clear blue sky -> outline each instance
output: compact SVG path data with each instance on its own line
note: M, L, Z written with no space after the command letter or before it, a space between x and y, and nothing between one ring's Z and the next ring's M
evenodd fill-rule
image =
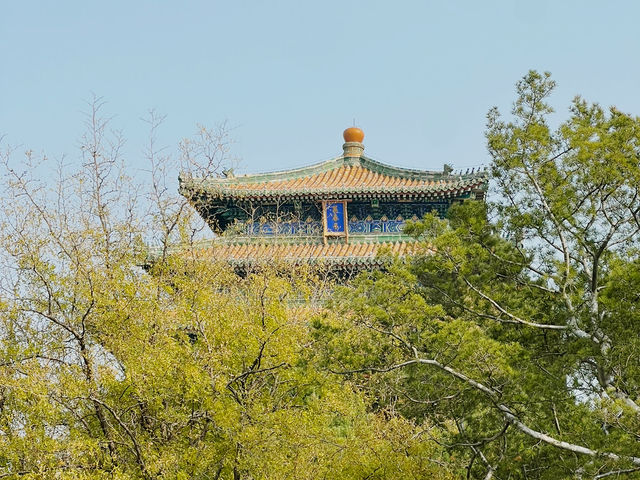
M106 99L105 112L114 115L112 126L122 130L127 140L125 157L130 166L143 168L141 152L147 131L141 119L151 107L168 116L160 132L160 141L171 148L195 131L195 124L213 125L227 119L233 127L234 153L241 158L241 173L288 168L328 159L341 153L341 131L355 121L365 132L365 153L388 164L439 170L445 162L461 168L488 163L483 134L487 110L495 104L507 112L515 96L514 83L529 69L550 70L559 85L553 102L562 116L575 94L640 115L640 1L544 1L312 1L58 1L3 0L0 10L0 131L7 143L46 152L50 157L75 156L87 99L94 93Z

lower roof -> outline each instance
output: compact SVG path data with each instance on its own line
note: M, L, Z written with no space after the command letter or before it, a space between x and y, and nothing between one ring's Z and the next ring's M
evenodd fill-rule
M217 261L227 262L235 266L247 266L269 262L311 263L324 264L335 266L350 265L372 266L381 265L386 262L384 254L395 256L405 256L417 251L418 243L404 240L395 242L346 242L324 244L320 243L218 243L214 243L206 248L200 249L198 255Z

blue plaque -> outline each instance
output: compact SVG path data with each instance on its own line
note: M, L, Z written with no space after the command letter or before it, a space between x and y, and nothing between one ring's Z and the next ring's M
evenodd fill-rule
M328 234L346 234L345 221L345 206L344 202L325 202L325 212L326 230Z

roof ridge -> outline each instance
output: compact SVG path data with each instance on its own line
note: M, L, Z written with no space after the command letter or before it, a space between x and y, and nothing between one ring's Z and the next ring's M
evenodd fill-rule
M220 178L212 177L204 179L181 174L179 178L181 183L199 183L203 185L214 185L222 187L226 185L254 184L265 183L304 178L349 166L353 167L358 166L384 176L404 179L433 181L434 182L445 179L464 179L475 178L483 174L481 171L469 174L456 174L443 171L423 170L389 165L363 155L359 157L349 157L341 156L313 164L297 168L263 173L247 174L237 176Z
M249 174L245 174L238 176L217 178L215 177L207 178L204 183L225 184L250 183L259 183L282 180L293 178L303 178L314 174L323 173L340 167L345 163L340 160L346 160L343 155L309 165L304 166L291 169ZM194 177L193 180L205 180Z

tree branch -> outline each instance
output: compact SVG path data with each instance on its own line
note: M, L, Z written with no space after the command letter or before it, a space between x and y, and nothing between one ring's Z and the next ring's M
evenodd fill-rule
M610 452L594 450L586 447L557 439L549 435L531 428L519 419L516 415L506 404L500 403L500 394L495 390L442 363L432 359L419 358L416 354L416 358L411 360L383 368L374 367L335 373L380 372L387 372L405 367L411 365L421 364L433 366L447 373L478 390L486 395L503 415L506 420L516 428L530 437L548 444L557 448L588 456L600 458L604 458L615 461L626 461L631 463L640 467L640 457L621 455Z
M144 477L146 478L150 478L148 473L146 467L141 451L140 447L135 436L128 427L109 405L96 397L90 396L89 399L105 408L122 428L130 439L133 445L136 458L138 464Z

